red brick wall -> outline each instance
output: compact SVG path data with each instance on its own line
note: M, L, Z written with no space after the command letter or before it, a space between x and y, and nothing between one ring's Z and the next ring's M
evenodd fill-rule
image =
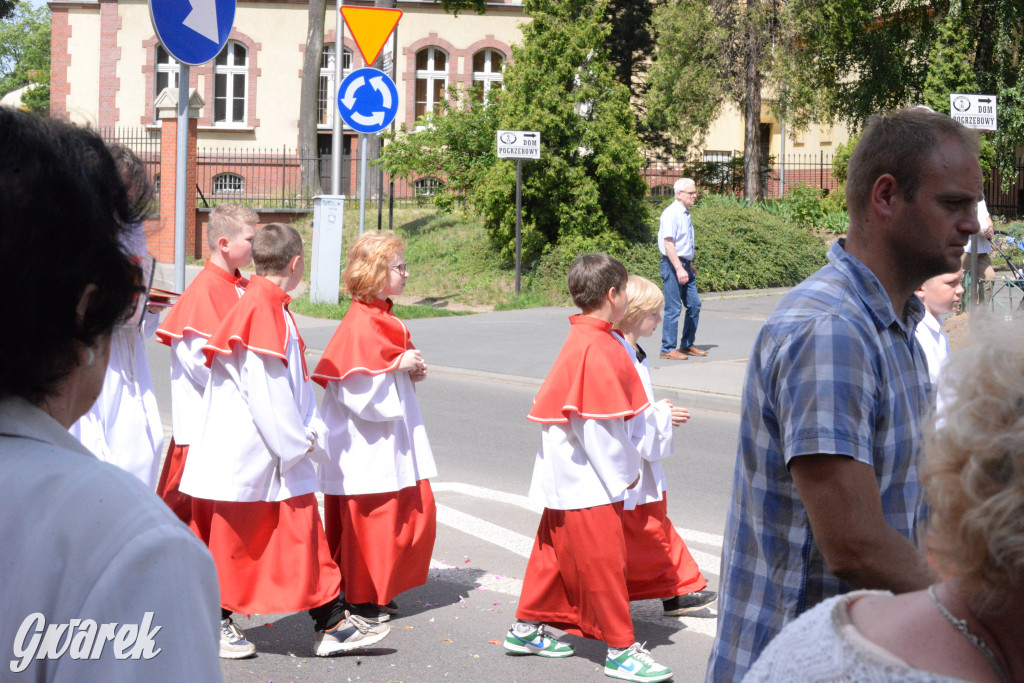
M51 7L52 22L51 27L51 34L50 115L55 118L68 120L67 107L67 96L69 91L68 74L71 58L68 46L72 31L69 21L67 6L55 5Z
M116 0L100 0L100 47L98 121L100 127L112 127L119 121L119 114L116 104L116 97L119 90L120 81L117 77L117 67L121 57L121 51L117 44L117 36L122 24Z
M162 262L174 262L176 163L177 131L177 118L163 119L161 133L159 217L159 228L148 235L148 249L156 260ZM203 255L202 240L197 240L196 219L195 211L187 209L195 206L196 164L196 145L197 119L189 119L188 170L186 175L185 222L186 243L185 248L186 256L199 257Z

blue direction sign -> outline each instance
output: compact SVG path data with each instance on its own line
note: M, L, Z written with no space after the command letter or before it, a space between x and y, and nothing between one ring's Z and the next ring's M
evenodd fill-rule
M185 64L194 65L205 64L214 58L226 44L233 24L237 0L149 0L150 13L154 28L162 44L175 59Z
M390 77L382 71L368 67L352 71L341 83L338 93L338 108L344 121L353 129L361 133L375 133L387 127L395 117L398 109L398 94L396 86Z

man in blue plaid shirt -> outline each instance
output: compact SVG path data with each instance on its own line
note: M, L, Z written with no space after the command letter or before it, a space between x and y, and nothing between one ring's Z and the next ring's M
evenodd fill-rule
M922 589L936 580L917 544L926 511L917 469L920 426L927 415L930 388L926 362L913 332L924 311L913 291L926 279L958 268L965 243L979 228L975 206L983 194L977 135L946 116L918 107L871 118L850 160L846 195L850 216L849 237L832 245L828 264L787 295L766 322L753 347L745 382L738 452L722 557L718 629L707 672L707 681L739 681L772 638L787 623L826 598L856 588L887 589L896 593Z

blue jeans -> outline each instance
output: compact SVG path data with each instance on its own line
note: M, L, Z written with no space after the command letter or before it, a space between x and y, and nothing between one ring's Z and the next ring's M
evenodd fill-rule
M682 336L678 348L685 351L694 344L701 306L701 301L697 288L695 273L690 263L683 262L690 279L686 284L679 284L673 265L666 256L662 256L659 265L660 274L662 278L665 301L661 353L667 353L676 348L678 321L682 307L686 308Z

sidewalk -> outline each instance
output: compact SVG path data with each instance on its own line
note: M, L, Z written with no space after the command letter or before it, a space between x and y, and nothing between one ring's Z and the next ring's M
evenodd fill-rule
M549 307L405 321L415 343L422 352L432 372L458 374L504 382L539 386L555 359L569 329L568 317L577 309ZM656 398L667 398L691 408L738 412L746 368L751 346L764 321L788 289L702 294L703 302L696 345L708 350L708 357L669 362L658 358L661 331L660 327L650 339L640 341L649 357ZM316 357L326 347L339 321L317 319L296 315L296 320L308 350ZM168 266L166 276L158 266L157 279L173 285L173 272ZM188 282L199 270L198 266L188 266L186 276Z

